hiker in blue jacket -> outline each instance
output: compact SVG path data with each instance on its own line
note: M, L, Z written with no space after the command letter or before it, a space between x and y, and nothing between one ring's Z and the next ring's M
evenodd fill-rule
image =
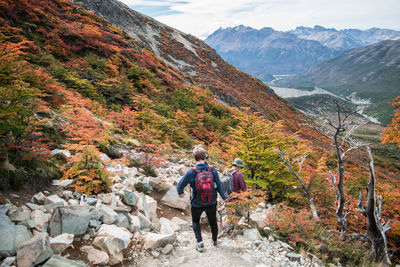
M193 231L197 240L196 249L201 251L204 250L204 243L202 239L200 224L200 218L203 211L206 213L212 234L213 245L217 246L218 227L216 215L217 211L217 190L224 201L226 198L224 186L221 182L218 173L214 167L208 165L205 161L207 157L207 152L202 146L197 146L193 151L193 155L196 161L195 167L188 170L177 185L177 190L180 198L185 197L184 189L189 183L192 189L191 204L191 211Z

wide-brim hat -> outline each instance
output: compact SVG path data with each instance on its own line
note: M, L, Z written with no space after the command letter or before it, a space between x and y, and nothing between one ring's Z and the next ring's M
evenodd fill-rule
M240 158L234 158L236 159L232 162L231 163L232 165L237 166L242 168L244 167L243 162Z

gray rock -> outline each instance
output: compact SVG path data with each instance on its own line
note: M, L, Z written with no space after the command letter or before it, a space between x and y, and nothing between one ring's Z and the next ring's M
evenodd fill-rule
M62 204L65 206L69 205L68 204L64 199L60 198L57 194L54 194L49 196L45 199L45 204L64 203Z
M12 265L14 265L15 261L16 261L16 257L14 255L13 257L9 257L5 258L0 266L1 267L8 267Z
M250 229L246 229L243 233L243 236L247 239L254 241L257 240L262 240L262 238L258 230L254 228Z
M97 247L107 252L110 258L109 260L109 264L112 265L120 263L123 259L122 250L127 248L133 235L129 231L124 228L115 226L116 225L111 225L103 224L100 228L97 235L94 240L93 244Z
M150 228L152 225L151 221L145 217L142 213L138 212L137 217L139 218L140 222L140 229L143 229Z
M51 257L42 267L88 267L86 266L88 265L81 261L71 260L61 256L55 255Z
M83 235L81 239L84 241L86 241L90 239L90 234L86 234L84 235Z
M144 234L144 243L143 247L146 249L153 249L161 247L165 247L167 244L171 244L175 241L175 237L172 233L172 235L165 235L154 233L148 232Z
M40 192L36 194L32 197L31 202L42 205L45 204L46 196L41 192Z
M7 214L11 207L11 204L7 204L3 205L0 205L0 213Z
M55 203L50 203L43 206L46 211L46 212L53 213L53 210L58 207L62 207L65 206L63 202L57 202Z
M54 237L64 233L69 233L78 236L85 234L88 228L89 223L90 219L89 206L69 206L67 207L60 207L55 209L49 225L49 230L50 236Z
M97 205L96 204L98 200L94 198L88 197L86 199L86 203L91 206Z
M55 155L57 154L61 154L65 156L66 157L70 157L71 155L71 153L69 151L65 150L57 149L55 149L51 151L51 154Z
M128 219L127 215L123 214L124 213L119 213L118 216L118 218L114 224L119 227L123 227L127 229L129 229L130 224Z
M15 239L14 244L15 242L15 247L17 247L21 244L28 240L30 240L33 236L30 230L28 230L26 226L21 225L17 225L16 227L15 225Z
M93 219L92 218L89 222L89 227L91 228L95 228L96 230L100 227L101 223L100 221Z
M127 215L129 216L129 223L130 223L129 227L129 231L132 233L133 233L140 230L141 228L141 222L138 216ZM150 224L151 226L151 223Z
M71 199L75 198L73 196L73 195L72 191L66 190L67 191L63 191L63 194L62 192L64 198L68 200Z
M54 180L52 181L52 185L63 187L65 187L75 182L74 181L73 179L67 179L62 181L58 180Z
M170 253L173 249L173 245L172 244L168 244L161 250L161 254L166 255Z
M118 218L118 214L110 207L106 205L101 204L97 204L96 207L96 208L102 215L102 222L106 224L111 224L115 222Z
M29 267L37 265L45 261L53 255L53 252L50 246L49 237L47 233L42 232L38 232L33 238L23 243L17 247L17 261L18 267Z
M33 220L29 219L24 221L23 221L17 224L22 225L23 225L30 229L32 229L36 227L37 226L35 222Z
M131 191L127 190L123 190L123 200L126 205L135 206L136 206L137 202L138 202L138 198L136 194Z
M179 226L181 231L185 231L190 230L190 226L189 222L185 221L186 220L181 219L178 217L173 217L171 221L175 223Z
M50 236L50 245L52 249L55 254L60 254L72 244L74 239L74 235L72 234L65 233L52 238Z
M95 247L89 246L85 246L80 249L83 251L87 254L87 258L90 263L94 265L107 265L109 262L109 257L107 253L103 251L93 248Z
M69 205L79 205L79 201L75 199L72 199L68 200Z
M11 221L4 213L0 213L0 237L1 235L0 242L0 258L15 255L15 227L13 223Z
M28 212L22 211L16 211L14 212L8 214L8 215L10 219L14 222L19 222L27 220L30 218L30 214Z
M32 211L38 208L39 206L39 205L32 203L29 202L24 204Z
M293 261L300 262L301 256L301 255L293 253L289 253L285 256L288 258L289 258L289 260Z
M186 210L189 206L189 202L190 202L188 194L186 194L185 198L181 199L178 196L178 194L176 188L172 186L167 192L161 200L162 203L170 207L177 208L177 209Z
M174 230L172 228L169 220L165 218L160 218L160 222L161 226L160 233L163 235L172 235L174 234Z

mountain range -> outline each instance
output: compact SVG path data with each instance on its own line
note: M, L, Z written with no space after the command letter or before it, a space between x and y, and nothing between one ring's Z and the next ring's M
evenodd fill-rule
M273 79L272 74L288 74L299 73L316 64L323 61L337 56L342 52L350 49L372 44L381 41L389 39L395 39L400 37L400 31L374 28L364 31L355 29L337 30L332 28L328 29L320 26L311 27L298 27L294 30L285 32L266 27L259 30L240 25L242 26L231 27L223 29L219 29L206 38L205 42L215 49L224 59L238 68L244 71L254 75L264 81L269 81Z

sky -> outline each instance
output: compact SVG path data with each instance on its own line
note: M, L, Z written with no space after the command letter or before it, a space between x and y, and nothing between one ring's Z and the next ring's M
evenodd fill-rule
M400 30L400 0L119 0L133 9L181 31L203 39L219 28L233 27L239 25L249 26L258 29L265 27L271 27L275 29L284 31L293 29L297 26L306 26L311 27L318 25L330 28L342 29L353 28L365 30L374 27Z

